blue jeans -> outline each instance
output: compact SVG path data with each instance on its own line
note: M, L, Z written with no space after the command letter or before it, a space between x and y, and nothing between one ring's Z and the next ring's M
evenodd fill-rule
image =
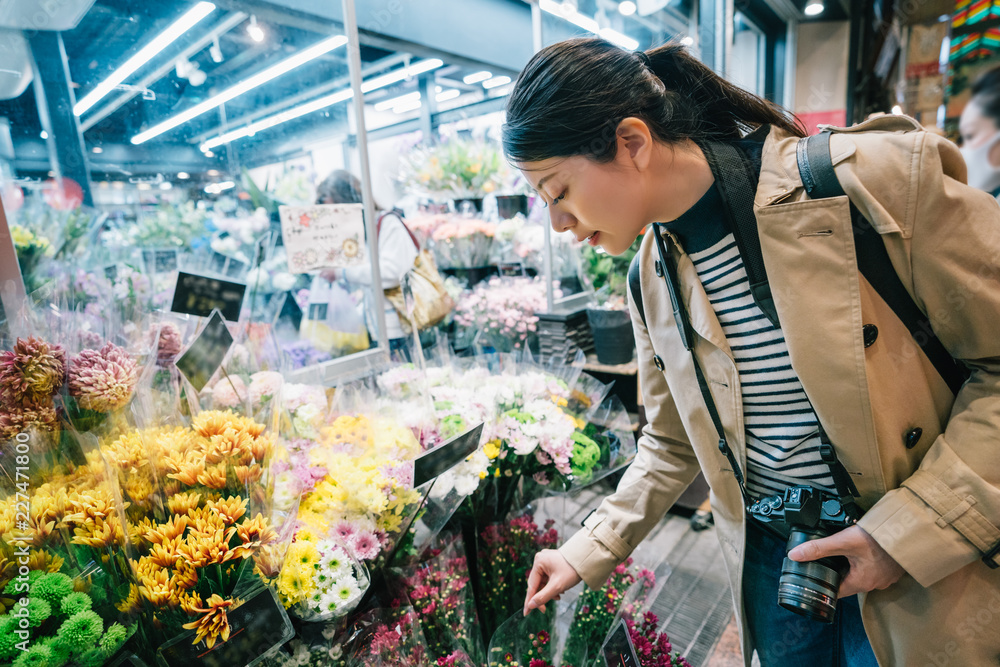
M877 667L877 663L863 626L857 595L838 600L836 615L832 624L822 623L779 607L777 603L777 591L782 562L785 556L785 542L760 527L755 520L748 519L746 553L743 578L743 598L747 625L763 667L788 667L792 666L823 667Z

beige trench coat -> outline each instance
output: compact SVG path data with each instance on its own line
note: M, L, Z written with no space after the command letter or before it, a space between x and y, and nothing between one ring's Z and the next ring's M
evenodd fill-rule
M842 461L856 482L866 514L859 523L907 572L893 587L861 596L864 623L880 665L905 667L994 665L1000 662L1000 570L989 568L980 558L1000 540L1000 289L1000 208L990 195L967 187L965 164L956 146L903 117L882 117L848 129L836 129L831 141L836 172L846 191L883 237L895 270L952 355L969 362L974 374L955 398L897 318L857 271L847 197L808 201L796 167L796 138L773 128L766 140L755 204L763 254L791 361ZM724 455L717 449L717 436L697 384L692 358L682 347L663 280L654 274L655 239L646 237L640 250L646 329L631 303L639 360L639 375L649 422L639 441L639 453L617 488L560 551L589 585L596 588L653 528L700 469L711 486L711 503L739 618L743 618L741 595L745 513L738 487ZM688 255L675 249L681 292L696 334L695 352L706 375L729 440L743 468L747 470L739 377L723 332ZM861 330L866 323L878 326L876 343L865 349ZM742 650L748 666L754 646L741 621ZM918 426L923 433L913 448L907 448L905 435ZM662 373L654 365L654 354L664 362Z

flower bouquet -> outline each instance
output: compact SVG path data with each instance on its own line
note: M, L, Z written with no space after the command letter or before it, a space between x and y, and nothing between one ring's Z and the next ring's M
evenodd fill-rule
M445 540L443 547L431 550L429 557L403 573L402 581L408 597L418 616L431 657L437 659L439 664L460 664L458 654L471 660L473 665L482 664L484 652L474 598L469 586L470 578L467 561L460 544L455 539Z
M495 224L472 218L453 216L447 221L437 226L431 234L432 246L436 261L440 269L470 269L484 267L489 263L496 228Z
M479 330L481 343L501 352L524 349L536 334L538 318L534 313L546 310L545 288L542 279L518 278L492 278L485 284L478 285L459 300L454 313L455 320L458 325Z
M505 176L506 168L497 145L481 141L452 138L430 147L416 147L401 157L402 166L399 178L404 187L415 192L445 199L478 198L495 191Z
M45 278L42 274L42 267L45 261L53 256L55 251L47 237L35 234L32 230L15 224L11 226L10 230L18 260L26 292L30 294L40 288L45 283Z

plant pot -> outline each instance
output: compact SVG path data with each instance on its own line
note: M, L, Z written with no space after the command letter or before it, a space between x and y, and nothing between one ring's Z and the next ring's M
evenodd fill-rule
M482 212L483 198L461 198L459 199L453 199L452 202L453 208L455 212L460 214L465 213L473 213L477 214Z
M519 212L526 217L528 213L528 197L525 195L500 195L496 197L498 209L498 213L501 220L506 220L515 217Z
M469 290L479 283L493 276L499 275L497 266L481 266L483 267L444 268L438 269L442 275L454 277L465 283Z
M635 348L635 341L629 312L624 310L587 309L587 314L593 337L595 352L600 363L608 365L616 365L628 363L632 360Z

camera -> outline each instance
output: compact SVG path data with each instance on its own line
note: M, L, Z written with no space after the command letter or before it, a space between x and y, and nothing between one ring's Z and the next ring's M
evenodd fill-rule
M795 486L785 489L784 494L765 497L752 503L747 509L751 517L775 531L783 537L787 535L786 552L805 542L826 537L856 523L860 513L853 502L844 503L841 499L831 494L809 486ZM778 603L781 607L818 621L833 623L839 586L848 569L846 557L836 556L809 562L797 562L785 557L778 585Z

